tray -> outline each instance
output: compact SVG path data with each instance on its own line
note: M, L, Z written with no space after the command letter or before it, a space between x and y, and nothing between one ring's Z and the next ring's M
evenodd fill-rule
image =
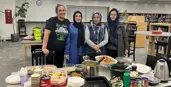
M86 77L85 80L85 85L81 87L112 87L108 80L107 81L106 77L100 76L96 76L98 77Z

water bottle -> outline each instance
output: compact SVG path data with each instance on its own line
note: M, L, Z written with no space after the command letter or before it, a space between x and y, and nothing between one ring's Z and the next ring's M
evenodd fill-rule
M130 75L129 71L125 71L124 76L123 74L124 87L130 87Z

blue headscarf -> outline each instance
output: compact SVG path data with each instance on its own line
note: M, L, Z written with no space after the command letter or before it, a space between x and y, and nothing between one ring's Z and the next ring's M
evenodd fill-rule
M109 33L111 34L110 37L111 35L114 40L113 44L117 44L117 42L116 42L118 38L117 29L118 23L119 25L119 20L120 18L119 13L117 9L114 8L112 9L111 10L108 14L107 20L109 28L111 32ZM115 20L111 20L110 15L112 11L115 11L117 14L117 16Z

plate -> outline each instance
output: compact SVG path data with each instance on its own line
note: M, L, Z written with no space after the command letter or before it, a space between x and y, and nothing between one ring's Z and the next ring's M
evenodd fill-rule
M12 85L19 84L20 82L20 76L16 74L15 75L11 75L6 78L5 81L6 83Z
M105 59L100 63L108 65L115 64L117 63L117 60L109 56L105 55L98 55L100 56L96 56L95 58L98 62L99 59L97 58L105 56L106 57L114 61L115 62L108 63L104 62Z
M151 67L148 66L143 64L134 64L129 66L126 68L130 67L129 68L133 66L133 65L137 66L137 72L142 73L142 74L149 73L151 71Z

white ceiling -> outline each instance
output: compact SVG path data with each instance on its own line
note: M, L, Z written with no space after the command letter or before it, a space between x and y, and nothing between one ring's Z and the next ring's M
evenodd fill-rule
M163 4L161 3L167 4L171 4L171 0L89 0L92 1L112 1L125 2L132 2L145 3L158 3L161 4L159 3ZM88 0L86 0L86 1L87 1Z

